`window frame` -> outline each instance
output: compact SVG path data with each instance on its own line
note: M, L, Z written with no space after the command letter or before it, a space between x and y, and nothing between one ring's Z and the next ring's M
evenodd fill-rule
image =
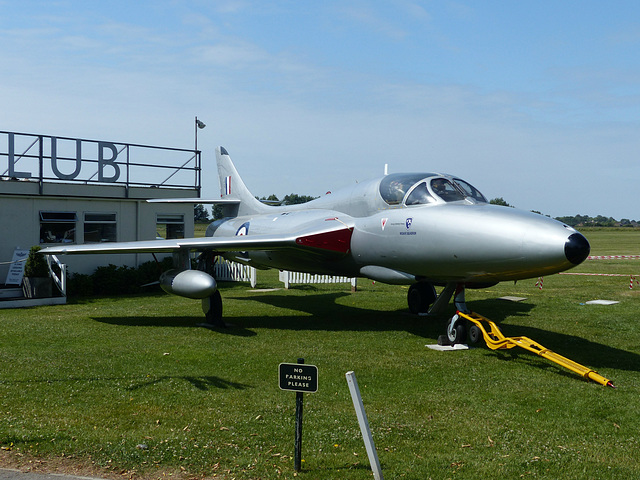
M77 243L77 231L78 217L77 212L72 211L40 210L39 214L40 236L39 240L40 244L46 244Z
M185 238L185 231L186 227L185 222L185 214L165 213L156 213L156 230L157 238L170 239L181 239ZM161 230L165 233L164 238L160 233Z
M117 213L112 211L106 212L87 211L83 213L83 242L85 244L117 242ZM100 239L87 239L88 225L100 226L98 233ZM108 218L97 218L100 216L105 217L110 217ZM95 216L95 218L87 218L91 216Z

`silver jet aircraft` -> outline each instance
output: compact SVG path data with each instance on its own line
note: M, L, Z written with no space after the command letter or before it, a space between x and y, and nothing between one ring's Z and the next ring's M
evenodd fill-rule
M390 174L378 179L360 183L300 205L271 206L258 201L246 187L225 149L221 147L216 150L221 193L221 199L176 199L175 202L223 204L225 218L210 223L204 238L196 238L76 245L63 245L42 249L43 254L132 253L173 253L174 268L162 274L160 284L165 291L181 296L202 300L207 323L222 326L222 302L216 281L209 273L212 260L218 256L262 269L269 268L311 273L367 278L383 283L409 285L408 304L412 314L442 313L453 295L456 309L465 312L465 288L487 287L502 281L513 281L558 273L580 264L589 256L590 246L585 237L571 227L539 214L489 204L484 196L472 185L456 176L438 173L412 173ZM461 342L467 331L455 315L449 323L447 333L452 344ZM201 252L202 270L191 270L191 251ZM443 286L440 296L436 294L435 286Z

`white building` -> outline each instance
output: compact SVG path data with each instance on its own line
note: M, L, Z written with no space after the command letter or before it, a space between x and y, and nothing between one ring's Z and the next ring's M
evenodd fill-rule
M194 228L193 204L147 203L150 198L199 198L201 186L201 160L200 151L0 131L0 223L2 227L0 238L0 283L4 283L14 251L18 247L28 250L33 245L48 246L62 243L79 244L101 242L148 240L156 238L179 238L192 236ZM153 259L150 254L66 256L62 259L70 272L92 273L97 266L110 264L135 266Z

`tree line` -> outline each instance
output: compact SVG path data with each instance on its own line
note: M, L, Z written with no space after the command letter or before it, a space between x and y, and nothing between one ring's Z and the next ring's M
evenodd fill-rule
M636 227L640 225L637 221L624 218L618 221L612 217L607 217L600 215L593 217L586 215L576 215L572 216L567 216L553 217L557 220L572 227L581 226L614 227L612 226ZM489 203L513 208L513 206L506 202L502 197L491 199ZM532 210L532 212L542 214L541 212Z

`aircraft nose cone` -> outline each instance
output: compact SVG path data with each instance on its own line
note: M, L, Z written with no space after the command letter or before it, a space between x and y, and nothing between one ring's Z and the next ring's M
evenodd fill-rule
M568 261L575 265L582 263L588 256L590 252L590 245L587 239L579 233L573 233L568 238L564 246L565 255Z

